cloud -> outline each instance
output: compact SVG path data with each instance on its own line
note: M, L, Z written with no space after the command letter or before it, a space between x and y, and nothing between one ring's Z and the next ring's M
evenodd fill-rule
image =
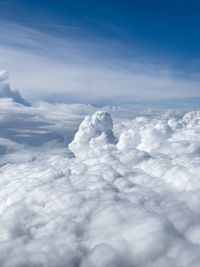
M43 32L36 31L32 28L9 23L2 22L0 29L1 39L0 51L1 55L1 67L8 69L11 74L10 80L12 87L19 88L23 95L29 99L41 99L53 102L60 101L71 103L91 103L95 104L110 103L125 103L137 100L156 100L181 97L181 98L194 97L199 96L199 83L198 74L193 77L185 73L180 74L181 71L174 68L164 59L156 60L151 57L146 57L142 56L142 51L138 51L134 47L132 50L113 40L104 40L99 38L95 38L88 40L81 38L77 32L72 36L63 38L49 35ZM118 51L127 51L126 56Z
M101 137L102 133L103 135L103 139L105 139L107 144L107 142L113 144L115 143L115 138L112 129L113 123L109 113L108 113L104 111L97 111L91 118L90 116L86 117L84 121L82 123L79 128L79 130L76 134L73 141L69 145L70 150L77 156L83 158L87 155L88 147L89 144L91 140L97 137Z
M0 142L8 151L2 151L5 165L0 168L0 195L2 200L0 207L0 263L1 267L32 266L40 266L103 267L107 266L128 267L134 266L139 267L175 266L186 267L190 266L198 267L200 258L199 235L200 237L199 218L200 184L199 180L200 112L195 111L184 114L176 112L145 111L137 110L135 106L105 107L100 110L87 105L56 105L40 102L28 107L15 103L8 99L0 99ZM74 155L70 154L66 146L60 138L65 136ZM32 143L35 137L43 138L47 141L37 145ZM31 142L26 141L27 136L31 138ZM17 133L20 138L15 140ZM112 113L113 120L108 112Z
M30 106L30 103L24 99L22 97L19 91L17 90L11 90L9 83L4 82L8 79L9 76L7 71L0 71L0 98L11 98L14 102L19 103L26 106Z
M0 98L0 166L6 162L30 160L41 153L45 154L47 150L51 153L58 152L59 149L61 154L66 153L65 143L69 143L72 139L74 134L78 127L82 118L87 115L92 113L97 109L91 106L78 104L76 105L54 105L43 102L35 103L30 107L24 106L15 102L8 98ZM20 158L19 155L19 150L20 152Z

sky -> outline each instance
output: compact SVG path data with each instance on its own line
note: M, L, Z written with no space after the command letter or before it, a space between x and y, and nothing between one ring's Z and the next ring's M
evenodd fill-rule
M50 1L0 0L0 69L7 69L10 75L9 81L12 88L19 90L26 99L33 100L39 99L54 102L102 104L116 104L133 103L139 101L157 101L173 99L198 99L200 95L200 38L199 31L200 21L199 17L200 5L198 1L122 1L89 1Z
M40 266L57 267L158 267L199 267L200 257L200 178L200 89L200 56L199 51L200 43L199 26L200 3L193 1L141 1L102 0L96 1L0 0L0 205L0 267Z

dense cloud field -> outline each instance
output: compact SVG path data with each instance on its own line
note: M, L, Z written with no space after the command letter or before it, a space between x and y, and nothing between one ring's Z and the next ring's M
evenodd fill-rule
M53 105L42 102L29 107L14 103L8 99L0 99L0 233L0 266L5 267L119 267L178 267L199 266L200 260L200 112L161 112L136 110L133 106L105 108L99 110L91 106L81 105Z

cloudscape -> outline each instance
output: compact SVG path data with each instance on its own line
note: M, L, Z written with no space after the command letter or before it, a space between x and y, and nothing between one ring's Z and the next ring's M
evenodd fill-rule
M200 257L200 81L199 55L200 39L198 32L200 24L199 14L200 4L196 1L111 1L48 1L1 0L0 5L0 223L0 267L190 267L199 267Z

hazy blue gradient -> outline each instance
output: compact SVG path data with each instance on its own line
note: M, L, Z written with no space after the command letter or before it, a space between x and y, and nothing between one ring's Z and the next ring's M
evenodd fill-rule
M40 98L58 102L62 99L69 103L78 102L98 104L114 103L115 104L147 100L152 101L181 98L191 100L200 97L199 87L200 83L200 40L199 31L200 21L199 17L200 5L199 1L127 1L96 1L92 0L82 1L36 1L9 0L0 2L0 69L7 69L10 73L10 81L13 88L19 88L22 94L29 99L36 99Z

